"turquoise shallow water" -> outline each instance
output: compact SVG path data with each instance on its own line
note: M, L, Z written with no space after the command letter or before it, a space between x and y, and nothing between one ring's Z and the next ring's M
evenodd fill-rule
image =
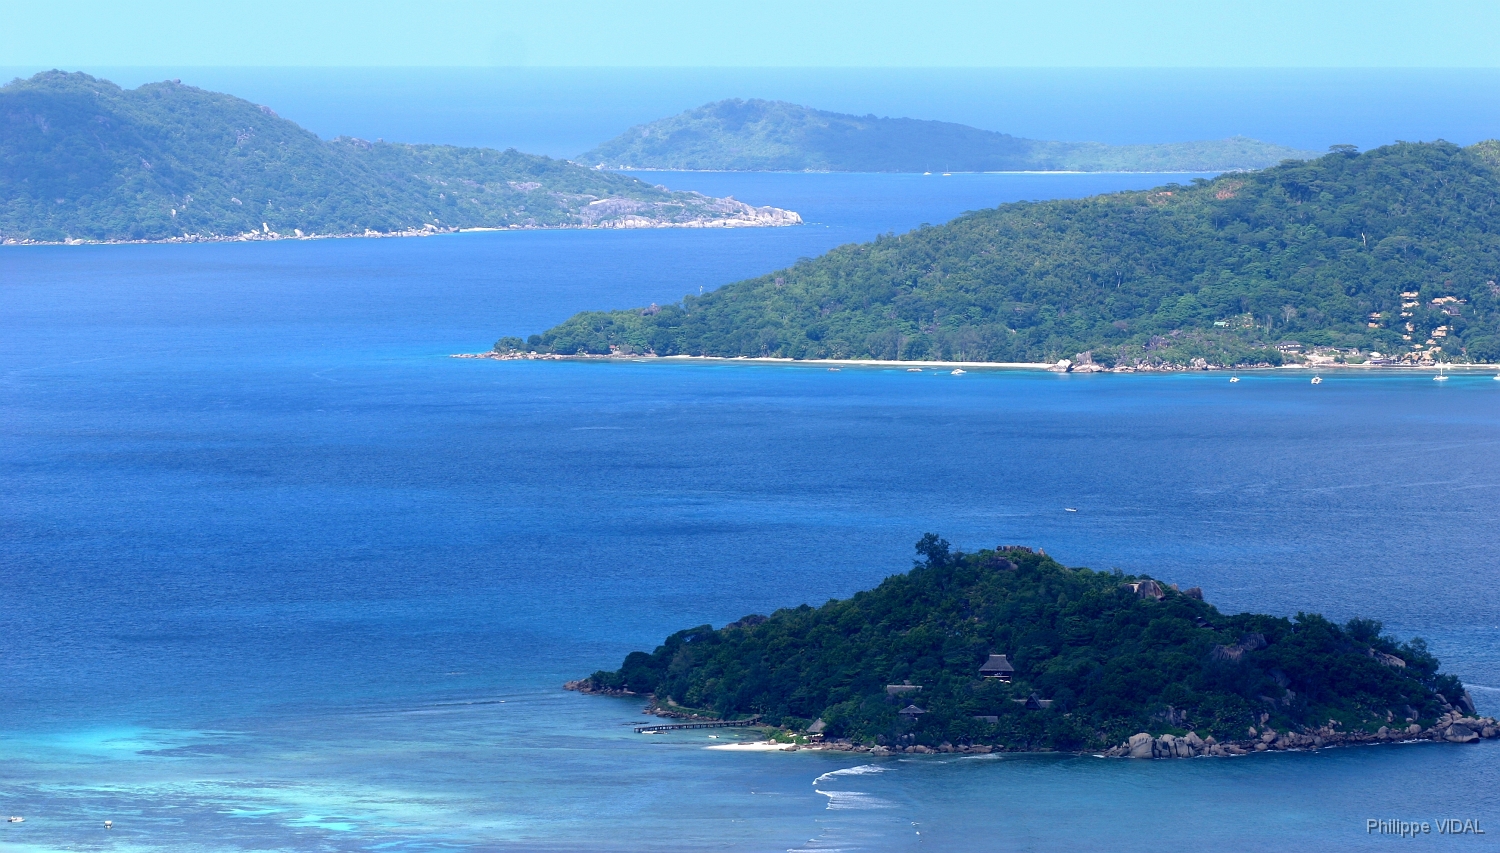
M1001 200L1150 183L1120 176L970 176L944 184L907 176L719 176L672 179L800 210L816 225L779 231L483 234L434 239L165 247L37 248L0 253L0 581L0 809L28 821L0 826L0 844L18 850L945 850L1372 849L1392 843L1443 850L1458 840L1367 837L1366 818L1496 820L1496 747L1388 747L1214 761L1136 763L1056 756L897 759L709 752L705 735L635 736L640 703L564 693L559 683L608 665L678 628L849 594L907 566L914 539L931 529L966 547L1025 541L1071 564L1139 571L1203 588L1221 608L1376 616L1402 637L1421 633L1490 713L1500 711L1500 597L1495 587L1500 385L1488 376L1332 375L1316 388L1302 375L1069 376L735 365L503 363L446 359L592 306L642 304L770 269L837 244Z

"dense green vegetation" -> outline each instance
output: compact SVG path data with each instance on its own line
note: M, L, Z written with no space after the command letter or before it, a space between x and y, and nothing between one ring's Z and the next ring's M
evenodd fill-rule
M747 206L690 193L673 193L632 178L514 151L384 143L347 138L324 141L263 106L167 81L127 90L87 75L53 71L0 87L0 240L101 240L181 238L185 235L237 235L253 232L339 234L475 227L612 225L627 217L676 223L746 215Z
M1299 614L1293 619L1251 614L1225 615L1195 596L1150 581L1140 594L1127 584L1142 578L1064 567L1045 555L1014 547L963 554L929 533L916 547L923 558L909 573L890 577L876 588L814 608L806 605L740 620L716 631L707 625L675 633L652 653L633 652L618 671L593 674L590 688L654 694L658 700L726 717L759 714L770 724L799 728L820 717L830 737L889 744L989 743L1017 749L1093 749L1115 744L1136 731L1212 734L1221 740L1244 736L1248 726L1268 726L1284 731L1338 720L1351 730L1409 717L1430 720L1465 694L1458 680L1443 673L1420 639L1401 644L1382 634L1379 622L1355 620L1342 627L1318 615ZM979 677L979 668L991 654L1007 654L1015 669L1012 683ZM921 690L890 697L886 684L918 684ZM914 720L899 714L909 702L926 711ZM1023 703L1033 695L1051 702L1045 709Z
M662 354L1039 362L1090 352L1096 364L1123 366L1202 359L1211 364L1280 363L1279 342L1411 354L1414 348L1452 360L1500 361L1500 142L1463 148L1440 142L1396 144L1360 154L1344 148L1321 158L1181 185L1081 199L1012 204L969 214L944 225L838 248L817 259L657 309L584 313L526 342L533 350L561 353L652 352Z
M1032 140L947 122L839 114L783 102L733 99L713 103L637 127L573 159L581 163L617 168L759 171L939 172L944 171L1216 171L1262 168L1289 158L1307 158L1317 154L1246 138L1147 145L1114 145Z

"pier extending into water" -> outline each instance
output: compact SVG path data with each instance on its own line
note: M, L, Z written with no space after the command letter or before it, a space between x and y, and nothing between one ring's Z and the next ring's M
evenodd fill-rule
M640 734L679 730L731 727L743 727L757 725L760 719L757 717L744 720L726 721L712 721L677 724L668 724L639 726L634 728L635 732Z

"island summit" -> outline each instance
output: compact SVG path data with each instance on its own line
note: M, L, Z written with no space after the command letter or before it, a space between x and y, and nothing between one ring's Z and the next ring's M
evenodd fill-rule
M648 697L656 714L693 720L750 721L774 728L782 738L846 750L923 752L1060 751L1136 757L1181 757L1410 740L1468 743L1497 736L1496 720L1479 716L1461 681L1442 671L1422 640L1397 641L1378 622L1356 618L1341 626L1313 613L1290 617L1221 613L1195 588L1181 590L1152 578L1065 567L1042 552L1014 545L963 554L930 533L916 545L921 558L912 570L844 600L745 617L716 630L707 625L674 633L652 652L632 652L617 671L600 671L567 687L585 692Z

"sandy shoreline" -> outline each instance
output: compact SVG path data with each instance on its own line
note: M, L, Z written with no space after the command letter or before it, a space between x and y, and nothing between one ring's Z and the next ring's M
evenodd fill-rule
M712 745L704 748L710 750L744 752L790 751L796 745L769 741L751 741L749 742L736 742Z
M159 239L115 240L68 239L60 241L46 241L10 238L0 239L0 246L160 245L171 244L259 242L292 240L369 239L425 237L449 234L516 231L616 230L768 228L801 225L800 219L796 222L776 223L726 217L678 222L651 221L646 223L610 221L598 224L481 226L457 228L434 227L388 232L367 231L336 234L285 234L270 231L232 235L195 234Z
M1302 363L1278 366L1231 368L1212 366L1204 368L1176 365L1156 367L1116 369L1100 368L1092 370L1062 370L1054 363L947 361L908 361L865 359L797 359L778 357L747 357L604 355L506 354L492 352L452 354L451 358L509 361L523 360L588 361L624 363L772 364L840 369L845 367L904 368L910 370L1022 370L1081 374L1102 373L1109 374L1230 372L1236 374L1245 373L1295 371L1310 372L1335 371L1394 371L1436 373L1438 365L1384 364L1316 364ZM1500 373L1500 365L1474 364L1443 364L1448 372Z

